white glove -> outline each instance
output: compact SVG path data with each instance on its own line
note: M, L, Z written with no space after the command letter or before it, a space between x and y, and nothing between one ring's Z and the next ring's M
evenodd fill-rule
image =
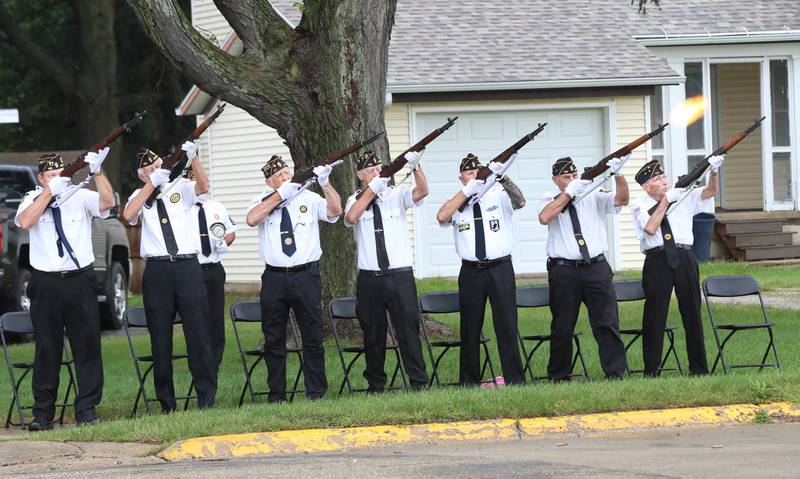
M565 189L565 193L572 198L574 198L580 195L585 192L588 186L591 182L588 180L575 179L568 184Z
M182 144L181 149L186 152L187 157L189 162L193 160L196 154L198 147L197 142L187 141Z
M224 239L224 237L222 240L218 241L215 250L219 255L224 255L228 250L228 245Z
M58 196L65 192L70 185L72 181L67 177L63 177L59 176L59 177L54 178L47 184L51 192L52 196Z
M312 171L317 178L318 183L322 187L328 185L329 181L329 177L334 167L327 165L315 166Z
M405 154L404 157L407 161L407 165L413 170L419 162L423 154L424 150L419 152L411 151Z
M503 163L492 161L494 162L490 162L487 166L495 175L501 175L505 166ZM513 161L510 157L508 161ZM515 156L517 154L515 154L511 156Z
M627 162L630 157L630 153L620 158L614 158L610 159L607 163L612 175L617 174L623 167L625 162Z
M720 170L719 169L725 158L725 156L723 155L714 155L716 156L711 156L708 161L710 166L711 172L716 173Z
M686 191L686 188L670 188L665 194L666 197L669 203L673 203L679 201Z
M91 174L95 174L99 172L101 168L103 162L107 156L110 150L108 146L96 152L88 152L84 160L89 166Z
M277 192L280 196L282 200L285 200L296 192L300 187L299 183L293 183L290 181L285 181L277 190Z
M165 185L169 182L170 170L164 169L158 169L149 175L150 180L154 187L158 188L159 187Z
M388 189L389 177L383 177L377 176L369 182L368 187L372 190L375 195L378 195Z
M469 180L467 184L461 190L464 195L468 198L479 193L484 185L484 180L479 180L474 178Z

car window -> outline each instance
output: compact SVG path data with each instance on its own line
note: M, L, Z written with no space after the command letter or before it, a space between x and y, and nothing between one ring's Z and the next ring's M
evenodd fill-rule
M33 189L35 185L32 181L29 173L25 171L7 171L0 171L0 197L19 198L27 192Z

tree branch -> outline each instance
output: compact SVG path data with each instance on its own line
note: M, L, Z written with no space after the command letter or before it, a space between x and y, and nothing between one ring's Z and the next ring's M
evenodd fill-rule
M271 61L267 62L257 56L247 55L236 57L229 55L200 34L191 24L175 0L129 0L146 33L173 66L184 74L194 83L202 86L205 92L243 109L263 123L282 131L290 119L289 111L298 100L294 92L294 86L286 80L285 62ZM284 50L288 56L288 47Z
M294 36L294 31L288 23L275 9L268 0L213 0L216 6L243 42L246 54L252 54L264 57L274 48L286 48Z
M6 34L8 42L20 50L28 63L33 67L45 73L59 88L64 95L71 98L76 96L75 81L74 76L49 54L26 32L22 30L5 6L4 2L0 0L0 29Z

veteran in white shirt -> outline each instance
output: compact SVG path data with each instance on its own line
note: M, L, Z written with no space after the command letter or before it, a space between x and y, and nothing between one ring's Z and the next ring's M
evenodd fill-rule
M482 330L487 299L491 302L493 322L505 385L524 384L524 375L517 341L518 325L515 276L511 257L512 247L512 218L514 210L524 207L525 199L518 187L507 177L503 176L478 200L468 206L468 201L484 189L484 180L477 179L479 171L483 168L490 170L493 176L502 170L502 164L493 162L484 168L480 163L478 157L470 153L460 162L458 179L462 185L461 189L441 207L436 217L442 227L452 227L456 251L462 261L458 280L459 290L460 334L461 338L459 384L475 386L481 383L480 351Z
M262 327L265 339L264 354L268 370L269 402L286 402L286 332L290 309L294 312L301 330L303 350L303 372L306 396L312 400L321 399L327 391L322 325L321 296L322 286L318 261L322 254L319 233L319 222L335 223L342 214L341 198L328 180L333 168L328 165L314 167L313 173L325 197L307 190L298 191L301 185L292 182L293 174L280 155L273 155L262 168L267 188L253 200L247 212L246 221L249 226L258 228L260 253L265 265L262 281L260 299L262 314Z
M428 192L427 180L421 168L416 167L422 154L415 152L406 153L407 166L413 169L414 186L389 187L389 177L381 177L381 161L374 152L367 150L357 159L356 173L363 189L348 197L345 208L345 225L353 228L357 251L359 270L356 289L358 319L364 333L366 368L364 374L370 392L377 393L384 391L387 378L384 368L385 360L388 309L398 341L402 360L412 388L416 390L426 387L428 382L419 334L419 316L406 213L409 208L419 206Z
M587 195L578 198L589 189L590 181L580 179L575 165L571 158L563 157L552 165L552 179L556 188L542 198L539 207L539 222L548 227L547 261L550 307L552 315L548 378L553 381L569 380L572 375L572 349L573 335L581 304L586 305L594 337L598 345L601 366L607 378L618 379L623 378L627 368L625 347L620 335L617 303L613 283L613 272L605 257L608 246L606 231L608 214L619 214L621 207L629 202L628 181L619 173L627 158L612 158L607 164L615 178L616 193L596 189Z
M74 406L76 424L93 424L97 423L96 408L102 398L103 374L100 340L100 322L97 292L97 279L93 268L92 219L96 217L106 218L115 203L112 188L101 167L109 151L107 147L97 152L87 152L85 159L94 178L97 192L80 189L68 198L63 194L74 187L68 177L60 176L65 167L62 157L57 154L44 155L39 160L37 178L41 186L27 193L18 208L14 221L17 226L28 231L30 240L29 258L32 270L26 293L30 300L30 315L36 333L32 386L34 401L32 422L27 425L29 431L52 430L62 361L64 331L68 337L77 372L77 388Z
M170 184L170 170L162 169L162 159L148 148L138 153L138 175L144 185L131 194L122 216L131 226L141 222L140 254L147 261L142 280L142 292L153 357L153 376L157 398L163 412L174 412L177 408L172 375L172 346L173 324L177 314L181 319L186 342L189 368L198 394L198 407L207 408L213 406L217 388L217 366L212 357L208 334L209 326L207 295L198 258L198 246L189 214L191 208L208 189L208 180L199 160L195 155L197 147L194 142L185 142L181 148L190 159L195 181L177 178Z
M686 335L687 351L690 373L694 375L709 374L701 316L701 296L699 278L699 266L692 250L693 238L692 228L694 215L712 209L718 185L718 171L725 156L713 156L708 159L711 173L707 187L690 190L670 188L663 169L657 160L650 161L641 168L635 178L646 193L631 203L634 226L642 252L646 255L642 275L642 285L646 296L642 324L642 340L645 376L657 376L662 361L663 339L673 288L676 294Z

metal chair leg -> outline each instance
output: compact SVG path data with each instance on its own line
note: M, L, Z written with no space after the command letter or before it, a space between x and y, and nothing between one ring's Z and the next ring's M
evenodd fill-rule
M576 346L576 350L575 357L573 360L573 371L576 361L580 360L581 367L583 372L582 375L585 379L589 380L588 372L582 353L578 336L573 336L573 339Z

